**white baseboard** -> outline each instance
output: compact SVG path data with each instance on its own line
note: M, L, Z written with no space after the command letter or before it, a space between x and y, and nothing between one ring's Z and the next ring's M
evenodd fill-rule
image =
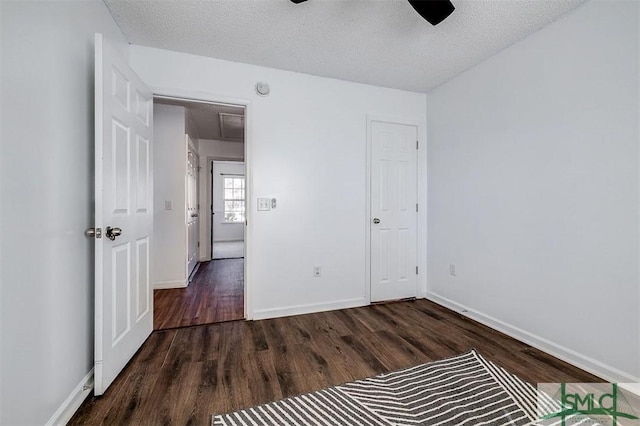
M45 426L66 425L93 389L94 370L92 369L83 378L77 386L72 391L62 404L47 422Z
M186 280L176 280L172 281L162 281L156 282L153 284L153 288L156 289L167 289L180 288L184 288L188 286L188 281Z
M529 345L610 382L617 383L622 387L635 393L640 384L640 378L627 373L561 345L482 313L432 292L427 292L427 299L446 307Z
M320 312L357 307L365 306L369 304L365 298L359 298L355 299L349 299L325 303L315 304L299 305L288 307L264 309L258 309L253 311L253 319L255 320L275 318L296 315Z

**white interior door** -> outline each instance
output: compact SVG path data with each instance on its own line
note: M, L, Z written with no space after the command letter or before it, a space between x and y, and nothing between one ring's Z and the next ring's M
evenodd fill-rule
M151 277L151 242L153 225L152 106L152 94L114 49L100 34L96 34L95 48L95 225L97 233L95 241L95 394L101 396L152 331L153 315Z
M371 302L413 297L417 296L417 132L417 126L375 121L370 121L371 185L371 217L370 230L371 253Z
M199 220L197 196L198 166L199 160L193 144L187 134L186 137L187 146L186 201L187 245L187 276L189 279L197 264L197 259L199 235Z

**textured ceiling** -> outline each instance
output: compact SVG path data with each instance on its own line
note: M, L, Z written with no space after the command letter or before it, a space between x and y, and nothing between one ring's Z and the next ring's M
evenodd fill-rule
M235 142L244 142L244 135L239 138L226 138L222 136L220 125L219 113L244 115L244 107L217 104L175 99L159 98L155 98L153 102L159 104L185 106L187 113L187 119L191 120L195 126L198 139L208 139Z
M381 86L421 92L426 92L546 25L584 2L586 0L452 0L457 10L435 28L419 16L405 0L311 0L297 5L288 0L152 0L104 0L130 43L329 77Z

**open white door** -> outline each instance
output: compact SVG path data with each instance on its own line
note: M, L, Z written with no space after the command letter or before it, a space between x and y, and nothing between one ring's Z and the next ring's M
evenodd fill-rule
M371 201L371 245L370 249L371 269L371 301L375 302L413 297L417 296L417 163L417 126L377 121L370 121Z
M152 331L153 319L150 254L153 225L152 108L152 93L142 82L118 53L100 34L96 34L95 45L95 256L95 395L102 395Z

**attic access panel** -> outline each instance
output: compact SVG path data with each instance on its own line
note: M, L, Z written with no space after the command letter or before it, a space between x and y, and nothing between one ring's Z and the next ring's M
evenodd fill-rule
M223 113L219 113L220 129L222 139L229 139L236 140L240 141L244 139L244 115L239 114Z

